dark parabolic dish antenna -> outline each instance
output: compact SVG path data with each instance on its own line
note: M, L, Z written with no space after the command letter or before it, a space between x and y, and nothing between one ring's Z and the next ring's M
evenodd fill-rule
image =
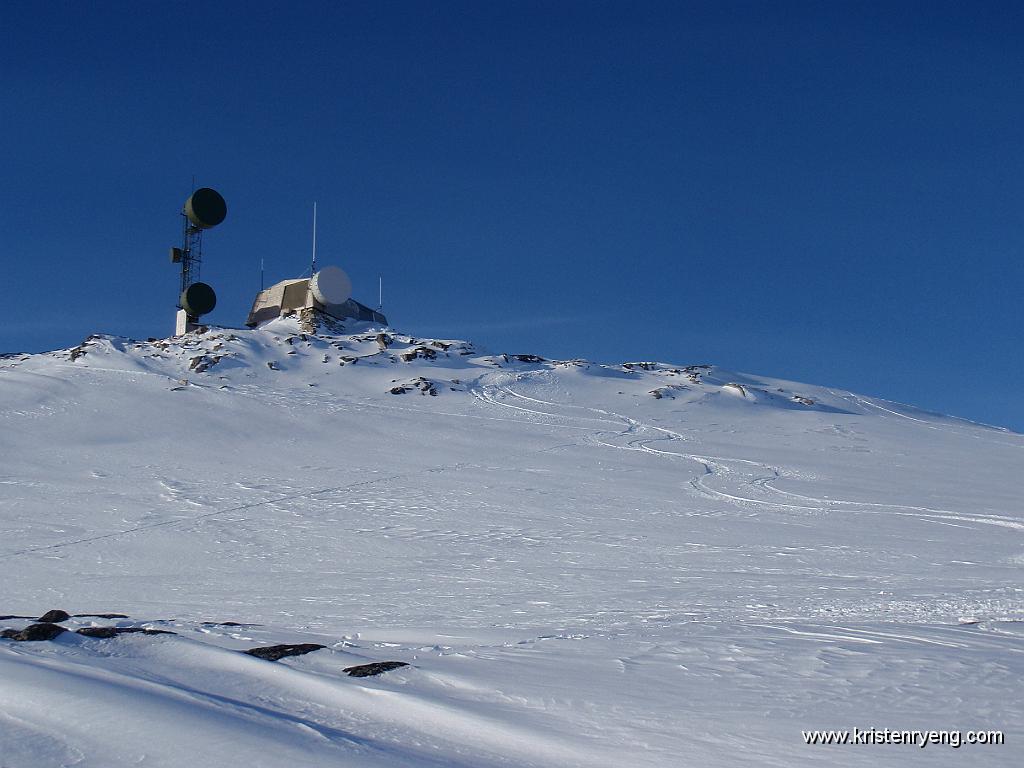
M226 203L220 194L211 188L199 188L185 202L184 211L190 222L197 228L204 229L216 226L223 222L226 217L227 209Z
M212 287L205 283L197 282L189 286L181 295L180 300L182 308L193 318L211 312L216 306L216 296Z

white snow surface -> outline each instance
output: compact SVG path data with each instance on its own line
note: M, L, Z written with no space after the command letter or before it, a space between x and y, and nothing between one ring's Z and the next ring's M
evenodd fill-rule
M646 766L957 765L1020 765L1024 735L1023 436L843 391L695 366L644 363L613 365L488 354L463 341L420 339L363 324L337 336L302 335L292 320L278 320L256 330L218 329L150 343L96 335L74 350L0 357L0 613L36 617L48 609L127 614L125 619L72 618L64 626L148 627L177 633L93 638L69 632L43 643L0 640L0 766ZM807 746L801 730L854 729L1003 730L1002 746ZM321 643L327 648L274 662L238 652L273 643ZM371 661L403 661L410 665L375 677L351 678L342 669ZM8 617L0 627L20 630L33 621Z

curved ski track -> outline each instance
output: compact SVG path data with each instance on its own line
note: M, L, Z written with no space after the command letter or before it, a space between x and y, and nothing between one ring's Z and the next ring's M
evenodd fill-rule
M876 515L882 511L919 518L929 522L961 522L997 526L1024 531L1024 524L1011 517L999 515L985 515L940 508L808 496L776 488L773 483L782 478L799 474L763 463L734 457L719 457L652 447L654 443L692 442L693 438L663 427L655 426L609 410L540 399L513 390L515 383L545 376L546 370L514 374L510 383L482 384L470 390L480 402L548 419L581 420L617 423L624 428L618 431L598 430L591 435L592 443L619 450L637 451L662 458L696 463L703 470L685 484L689 491L703 497L739 506L754 505L776 509L820 514L839 507ZM556 409L579 409L596 415L592 416L570 416L503 402L502 396L515 398L539 406ZM894 414L936 430L943 427L890 410ZM762 490L769 498L755 498L739 493L742 488ZM863 408L868 404L884 411L888 410L853 395L855 402ZM732 492L713 487L712 482L737 485ZM623 445L612 441L618 438L628 438ZM640 436L654 432L658 435L651 437ZM754 469L744 471L741 464ZM564 425L579 429L579 425Z

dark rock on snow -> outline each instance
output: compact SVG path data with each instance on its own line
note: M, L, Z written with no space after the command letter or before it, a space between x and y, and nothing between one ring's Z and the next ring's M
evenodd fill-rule
M50 640L67 631L65 628L53 623L37 623L31 625L20 631L7 629L0 632L0 637L17 641L45 641Z
M438 393L435 384L431 381L420 377L404 384L400 384L388 390L392 394L403 394L411 391L418 390L423 395L437 396Z
M255 624L245 624L233 621L208 621L202 622L202 626L214 626L237 627L247 627L260 626Z
M405 662L390 661L386 662L378 662L353 666L342 670L353 677L365 677L378 675L388 671L409 665Z
M419 346L403 352L399 355L402 360L406 362L410 362L414 360L418 357L429 360L434 360L437 356L437 352L429 347Z
M151 635L162 634L177 634L168 630L162 630L139 627L88 627L76 630L77 634L89 637L98 638L111 638L120 634L139 633Z
M117 633L115 627L89 627L87 628L82 628L77 630L77 633L84 636L96 638L113 638Z
M243 651L243 653L267 660L275 661L285 657L302 655L327 647L323 645L311 643L288 645L286 644L254 648Z
M48 611L38 618L37 621L47 623L55 623L64 621L70 618L70 614L60 609L53 609Z
M82 613L70 615L64 611L59 609L52 609L37 619L35 617L22 615L0 615L0 620L21 619L32 619L39 622L45 622L58 623L66 620L72 617L92 617L110 619L130 618L126 615L117 613Z

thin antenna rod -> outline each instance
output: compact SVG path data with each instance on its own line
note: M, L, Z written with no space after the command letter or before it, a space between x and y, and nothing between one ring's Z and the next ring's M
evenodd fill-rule
M312 258L310 276L312 277L316 271L316 241L317 219L317 204L314 200L313 209L313 226L312 249Z
M378 311L382 310L382 276L379 276L379 296Z

